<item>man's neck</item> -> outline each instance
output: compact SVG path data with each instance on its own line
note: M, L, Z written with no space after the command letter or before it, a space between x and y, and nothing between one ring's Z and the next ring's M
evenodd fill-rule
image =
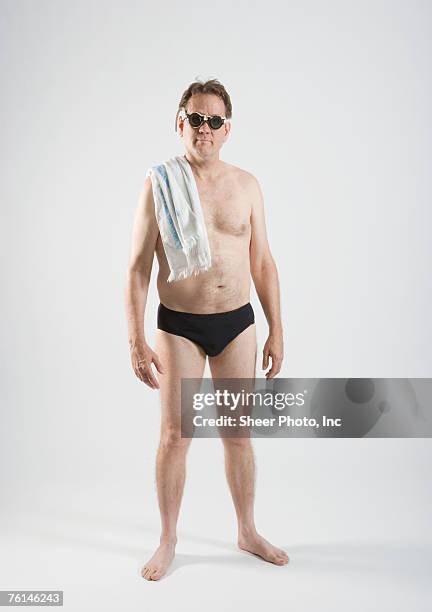
M193 171L197 178L201 180L212 179L216 177L220 174L221 166L223 162L218 158L210 159L204 159L191 155L188 151L184 156L187 160L191 166Z

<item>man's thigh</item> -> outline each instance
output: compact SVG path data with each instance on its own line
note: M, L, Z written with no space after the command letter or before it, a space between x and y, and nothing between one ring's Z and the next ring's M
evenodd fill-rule
M157 374L160 386L161 412L161 432L168 431L174 435L180 433L181 419L181 378L202 378L205 366L206 358L204 351L194 343L185 338L157 329L155 350L161 360L164 370L164 374Z
M243 392L253 392L255 375L257 350L256 337L256 325L252 324L231 341L220 354L214 357L209 357L209 363L215 388L222 392L227 391L236 395ZM245 427L233 426L226 427L220 426L219 434L224 443L237 442L249 437L249 431ZM247 404L237 406L235 413L237 419L242 415L246 416L251 412ZM217 416L226 415L234 415L229 408L219 408ZM235 379L250 379L248 382Z
M255 378L256 360L257 353L256 332L256 325L253 324L249 326L227 345L223 351L214 357L209 357L209 365L213 378Z

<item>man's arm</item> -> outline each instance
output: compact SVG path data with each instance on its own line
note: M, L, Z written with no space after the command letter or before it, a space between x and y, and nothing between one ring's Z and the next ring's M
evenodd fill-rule
M270 356L272 360L271 368L266 374L266 378L272 378L280 371L283 358L283 332L281 319L279 279L277 269L269 247L267 236L264 209L264 203L262 193L258 181L253 177L251 186L252 192L251 233L250 251L251 273L256 290L269 326L269 335L264 347L262 368L267 369Z
M147 176L140 194L133 227L131 251L127 274L125 292L125 299L128 327L128 339L131 352L132 365L137 376L152 388L160 388L152 370L151 363L155 363L157 370L162 373L162 366L157 356L148 345L145 338L144 323L144 316L156 244L159 231L155 215L151 179Z

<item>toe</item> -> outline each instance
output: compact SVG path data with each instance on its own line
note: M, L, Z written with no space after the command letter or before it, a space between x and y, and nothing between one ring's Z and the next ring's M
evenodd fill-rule
M276 550L273 555L273 562L279 565L281 565L285 564L286 560L285 556L282 553L281 555L282 552L277 549Z
M145 572L144 577L146 580L150 580L151 569L149 568L147 568Z
M286 552L282 550L279 550L278 553L278 557L284 560L284 562L288 562L289 558Z

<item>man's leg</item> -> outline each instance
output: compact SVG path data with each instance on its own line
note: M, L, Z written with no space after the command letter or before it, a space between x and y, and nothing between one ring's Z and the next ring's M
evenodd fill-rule
M158 580L166 571L174 556L176 541L176 529L184 485L186 456L191 439L181 438L181 378L202 378L204 370L206 357L201 348L185 338L171 334L158 329L157 333L155 349L164 367L165 374L158 374L161 403L161 422L160 443L157 455L156 468L156 478L161 521L161 530L160 545L153 556L142 568L141 575L148 580Z
M255 466L252 446L250 438L227 438L222 438L224 444L226 473L238 520L238 545L242 549L260 556L268 561L282 566L288 562L288 556L284 551L272 545L257 532L254 521ZM217 357L209 357L209 364L213 378L255 378L256 358L256 329L254 323L236 337Z

